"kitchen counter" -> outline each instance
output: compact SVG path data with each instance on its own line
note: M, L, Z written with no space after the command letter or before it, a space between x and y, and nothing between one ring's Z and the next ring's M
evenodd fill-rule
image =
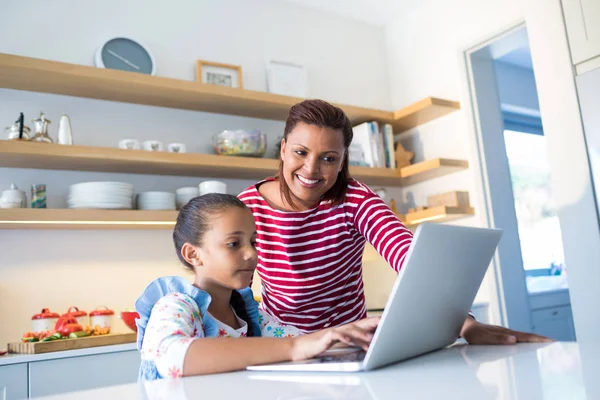
M0 357L0 366L14 364L56 359L85 356L135 350L137 349L137 343L128 343L126 344L102 346L82 349L60 351L38 354L8 354Z
M379 400L408 398L413 399L580 399L600 399L600 342L584 346L580 344L559 342L548 344L520 344L513 346L481 346L455 345L449 348L371 372L341 374L337 373L290 373L240 372L122 385L66 394L44 399L68 399L104 400L108 398L176 399L217 398L252 400L285 399L368 399Z

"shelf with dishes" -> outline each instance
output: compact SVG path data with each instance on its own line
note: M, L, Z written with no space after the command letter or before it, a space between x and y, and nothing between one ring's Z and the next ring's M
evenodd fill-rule
M173 229L177 216L178 211L130 210L76 209L47 209L16 208L12 209L0 209L0 229L134 229L138 230L161 229ZM474 209L470 207L455 207L441 206L420 211L399 215L400 219L410 228L416 227L420 223L428 221L437 222L443 222L474 215Z
M137 73L100 68L0 53L0 88L5 88L46 93L172 108L276 120L285 120L291 107L304 99L269 93L213 85L201 84L197 82L160 77ZM458 102L429 97L394 112L347 105L336 104L344 110L351 120L353 125L372 120L391 124L397 134L458 110L461 106Z
M83 146L70 146L14 140L0 141L0 167L69 170L183 176L241 179L261 179L276 173L278 160L273 159L227 156L207 154L157 152L138 150L125 150L116 148ZM371 186L387 186L402 187L467 169L469 161L440 158L436 158L398 169L359 167L351 167L351 176Z

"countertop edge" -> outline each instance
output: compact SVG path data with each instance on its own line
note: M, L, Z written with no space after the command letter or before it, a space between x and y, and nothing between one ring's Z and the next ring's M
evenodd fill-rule
M8 354L0 357L0 366L16 364L58 359L103 354L128 351L137 350L137 343L127 343L125 344L100 346L82 349L61 351L52 352L40 354Z

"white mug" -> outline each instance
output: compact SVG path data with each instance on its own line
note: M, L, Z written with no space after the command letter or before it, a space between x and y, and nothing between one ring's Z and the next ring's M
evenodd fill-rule
M171 143L167 145L168 152L177 153L186 153L186 148L185 144L181 143Z
M163 150L163 146L162 142L155 140L148 140L143 142L142 147L144 150L151 151L161 151Z
M200 182L199 189L200 195L204 195L210 193L220 193L225 194L227 193L226 188L226 183L225 183L221 181L205 181L201 183Z
M139 150L140 148L140 144L138 140L134 139L124 139L120 141L119 140L118 146L119 148L129 150Z

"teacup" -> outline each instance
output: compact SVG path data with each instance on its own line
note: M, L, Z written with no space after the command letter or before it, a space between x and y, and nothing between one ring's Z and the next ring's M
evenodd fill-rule
M129 150L139 150L140 148L140 144L138 140L134 139L124 139L118 142L120 143L118 144L119 148Z
M168 152L177 153L186 153L186 148L185 144L181 143L171 143L167 145Z
M143 142L142 147L144 150L151 151L161 151L163 150L163 146L162 142L155 140L148 140Z

